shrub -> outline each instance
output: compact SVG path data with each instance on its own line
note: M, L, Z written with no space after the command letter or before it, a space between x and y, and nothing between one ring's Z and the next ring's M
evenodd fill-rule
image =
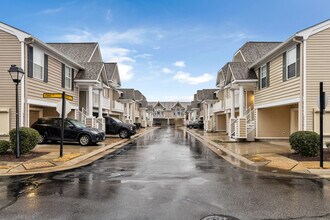
M10 147L10 142L5 140L0 140L0 154L5 154L8 150Z
M37 145L40 138L39 132L34 129L26 127L22 127L18 129L20 130L19 134L20 148L20 153L23 154L30 152ZM12 129L9 133L10 136L11 148L14 153L16 153L16 129Z
M292 149L297 153L303 156L306 156L313 157L318 155L320 136L316 132L306 131L299 131L290 135L289 141Z

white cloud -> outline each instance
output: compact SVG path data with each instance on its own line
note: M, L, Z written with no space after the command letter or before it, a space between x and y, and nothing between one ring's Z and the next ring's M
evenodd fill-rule
M133 67L130 65L123 64L119 63L118 65L121 81L127 81L133 78L134 74L132 71L133 71Z
M199 76L192 76L190 75L192 74L181 71L178 71L173 78L175 80L181 83L189 84L191 85L195 85L211 81L212 79L213 81L213 77L211 74L205 73Z
M143 53L145 54L140 54L135 56L135 58L140 58L149 59L154 55L147 53Z
M173 65L177 67L185 67L186 66L185 61L176 61Z
M162 71L162 72L166 74L173 73L173 71L167 68L163 68Z
M46 9L41 11L40 14L45 14L43 15L48 14L54 14L62 11L63 9L61 6L60 8Z
M160 48L160 46L157 46L152 48L155 50L159 50Z
M111 21L112 19L112 14L110 9L108 9L106 15L106 19L107 21Z
M109 62L128 63L135 63L136 61L136 60L128 56L133 52L131 50L124 48L120 48L101 46L101 50L104 62Z

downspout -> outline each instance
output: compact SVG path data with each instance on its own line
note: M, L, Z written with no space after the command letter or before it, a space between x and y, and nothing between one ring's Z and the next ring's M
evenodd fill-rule
M302 111L302 115L300 111L299 115L299 119L298 128L302 130L302 126L304 131L306 131L307 128L306 123L307 117L306 110L307 112L306 97L307 99L306 92L306 45L307 41L304 39L301 41L296 38L293 38L293 41L298 43L302 44L303 48L303 63L302 74L301 74L303 78L302 82L303 92L302 99L300 102L302 105L303 110ZM301 117L303 117L303 121L302 122ZM303 123L303 127L302 125Z
M26 76L23 76L23 79L21 81L21 115L21 121L20 119L21 125L19 126L24 126L26 117L25 110L25 82ZM20 42L21 46L21 63L20 65L24 72L25 70L25 42L23 41ZM28 124L27 126L29 126Z

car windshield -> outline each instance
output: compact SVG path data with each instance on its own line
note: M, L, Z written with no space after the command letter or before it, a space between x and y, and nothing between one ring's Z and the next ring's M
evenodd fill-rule
M122 123L122 121L120 121L120 120L116 118L112 118L115 122L120 123Z
M85 128L86 127L82 122L75 120L70 120L70 122L76 126L78 128Z

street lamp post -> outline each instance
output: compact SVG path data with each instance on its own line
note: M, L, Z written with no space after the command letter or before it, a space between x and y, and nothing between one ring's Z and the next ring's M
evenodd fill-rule
M20 156L19 143L19 111L18 90L18 86L21 81L23 76L24 76L24 71L20 68L15 65L11 65L11 66L8 71L13 81L16 85L16 158L19 158Z

